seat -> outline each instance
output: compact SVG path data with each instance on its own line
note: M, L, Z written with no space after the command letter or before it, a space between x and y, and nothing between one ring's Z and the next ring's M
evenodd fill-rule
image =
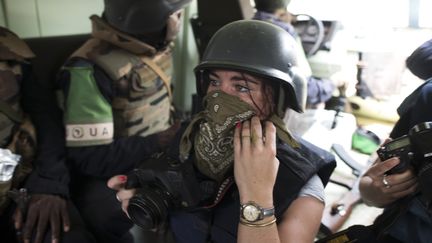
M195 38L198 51L201 57L212 35L221 27L233 21L252 18L255 11L249 0L220 0L216 1L202 0L197 0L198 11L198 15L191 18L190 21Z
M90 34L81 34L79 35L56 36L48 37L44 37L28 38L24 40L36 55L36 58L32 59L33 70L36 80L45 86L52 88L57 72L67 58L89 38Z

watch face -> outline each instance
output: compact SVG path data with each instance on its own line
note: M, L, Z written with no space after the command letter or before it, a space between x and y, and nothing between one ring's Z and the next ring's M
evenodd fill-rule
M247 205L243 210L243 216L246 220L250 221L254 221L258 219L260 214L260 210L256 207L253 205Z

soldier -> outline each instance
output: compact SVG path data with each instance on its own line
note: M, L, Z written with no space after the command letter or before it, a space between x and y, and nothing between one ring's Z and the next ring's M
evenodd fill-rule
M33 77L31 61L35 56L26 43L10 30L0 27L0 227L2 234L1 238L2 242L12 242L35 239L31 242L58 242L61 229L56 227L59 221L63 223L65 231L69 231L69 217L66 199L59 196L57 192L65 189L57 188L54 195L44 194L47 189L56 188L56 183L44 174L44 162L54 162L62 161L64 157L64 144L60 142L56 149L49 149L50 143L57 143L56 139L64 138L63 131L60 126L53 126L56 106ZM87 237L75 227L62 242L78 242L85 243ZM51 224L51 234L45 234L48 223ZM11 203L12 199L17 203Z
M29 59L33 58L34 54L30 49L16 34L0 26L0 221L2 233L2 242L5 238L10 241L15 239L13 232L13 228L10 222L14 206L11 202L8 192L13 189L18 189L23 183L25 179L32 170L32 161L35 155L36 137L35 129L29 119L25 117L21 103L21 93L22 89L21 85L28 76L29 66Z
M105 0L105 6L102 17L94 15L90 17L93 26L92 37L67 60L61 70L57 83L60 93L59 100L64 112L63 120L66 131L66 144L71 171L71 198L75 203L89 229L99 242L132 242L132 237L128 232L132 225L130 221L121 211L120 205L115 196L115 192L106 187L106 179L113 175L129 171L148 156L168 143L179 126L173 121L171 100L172 96L170 79L172 66L172 42L179 30L182 10L191 0L170 1L166 0Z

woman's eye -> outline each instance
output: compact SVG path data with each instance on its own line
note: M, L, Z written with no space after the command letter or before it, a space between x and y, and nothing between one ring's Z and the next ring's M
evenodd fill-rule
M210 79L210 85L213 86L219 86L220 82L220 81L212 79Z
M251 90L247 87L242 85L236 85L236 90L240 92L248 92Z

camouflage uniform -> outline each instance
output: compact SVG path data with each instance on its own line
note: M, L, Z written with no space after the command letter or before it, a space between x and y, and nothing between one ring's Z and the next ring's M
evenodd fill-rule
M6 194L11 189L18 188L22 183L32 169L31 163L35 155L36 135L34 128L30 121L24 117L21 105L21 88L24 72L22 67L29 64L28 59L34 58L34 54L26 44L13 33L4 28L0 27L0 148L7 149L11 152L20 156L19 162L13 173L13 177L6 176L8 170L8 166L4 164L6 157L1 157L2 163L0 166L2 178L0 181L0 216L11 201ZM23 146L18 143L22 136L30 136L32 141L31 146ZM6 150L2 150L4 156L8 156Z
M67 146L82 146L106 144L110 143L116 138L137 135L144 137L167 129L170 125L171 100L170 77L166 74L171 72L171 47L159 52L151 46L116 31L106 24L98 16L92 16L93 26L93 37L89 40L71 56L71 60L80 58L90 62L79 66L65 65L62 69L70 73L70 81L66 100L63 99ZM98 80L92 75L94 66L98 66L106 73L110 80L106 80L115 90L109 102L97 85Z
M66 144L71 172L71 196L87 225L100 242L131 242L127 235L132 224L122 211L119 203L115 198L115 192L106 187L106 179L114 175L127 173L159 149L157 132L168 130L172 123L171 89L170 76L172 66L171 43L162 49L157 49L150 45L114 29L98 16L91 16L93 28L92 37L70 56L62 68L57 81L59 103L64 112L63 120L66 131Z

